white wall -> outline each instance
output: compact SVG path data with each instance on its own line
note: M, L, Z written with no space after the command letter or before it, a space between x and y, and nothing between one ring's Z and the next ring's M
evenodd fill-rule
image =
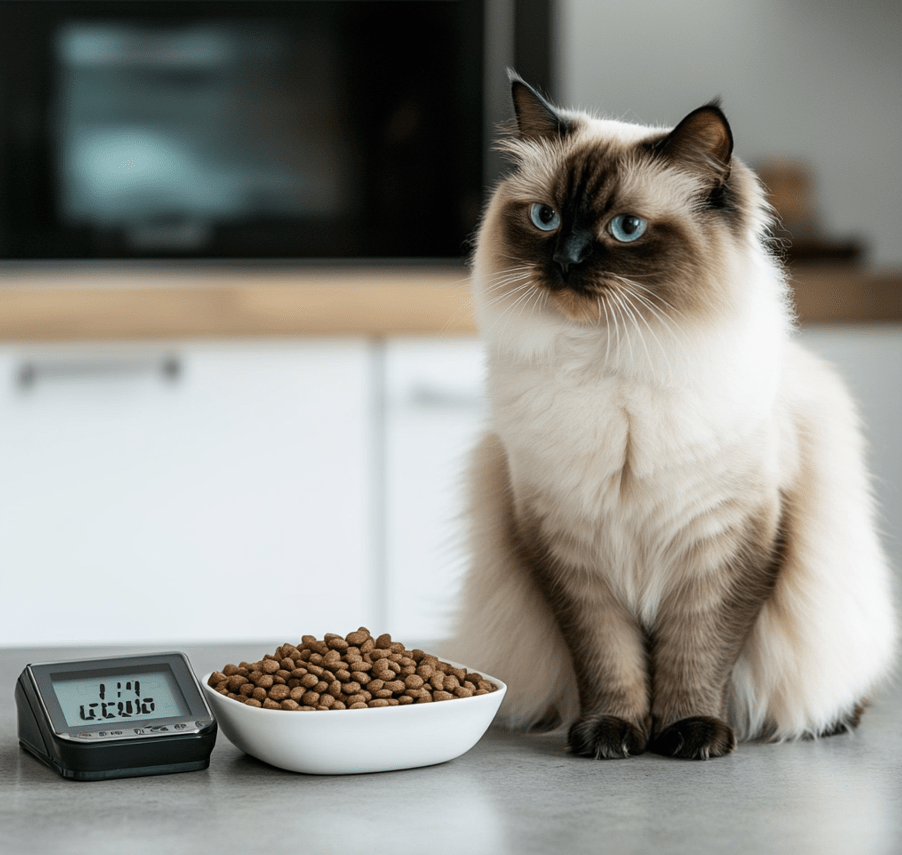
M603 114L649 124L674 125L689 111L719 95L733 127L737 155L750 162L774 155L805 156L816 169L823 226L833 237L861 236L871 248L867 259L877 265L902 265L902 47L902 4L896 0L868 0L854 4L845 0L644 0L639 4L599 0L560 0L558 67L560 100L568 105L589 108Z

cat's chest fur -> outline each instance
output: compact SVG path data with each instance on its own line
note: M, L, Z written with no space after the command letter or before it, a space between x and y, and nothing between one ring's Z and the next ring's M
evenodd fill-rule
M560 370L560 366L502 357L489 364L493 427L505 447L516 508L527 526L535 526L555 556L569 566L604 573L638 611L652 614L662 594L686 568L679 558L692 539L713 539L733 528L746 511L761 503L773 484L775 439L768 411L773 398L771 389L743 393L727 380L673 388L637 382L632 378ZM702 574L709 569L700 564L695 569Z

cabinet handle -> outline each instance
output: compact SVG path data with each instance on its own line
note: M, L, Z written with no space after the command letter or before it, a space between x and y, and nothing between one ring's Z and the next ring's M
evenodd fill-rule
M486 398L480 389L463 386L455 387L422 382L413 384L409 391L408 402L414 406L428 409L433 408L438 409L447 408L454 409L459 408L463 409L483 406Z
M161 357L140 358L116 357L108 357L68 359L33 359L22 361L16 375L16 382L20 389L27 390L32 389L40 382L60 380L67 381L114 379L157 373L166 382L174 382L178 380L183 370L180 358L174 354Z

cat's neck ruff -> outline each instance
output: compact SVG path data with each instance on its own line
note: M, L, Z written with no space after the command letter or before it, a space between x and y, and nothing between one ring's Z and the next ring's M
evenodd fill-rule
M633 470L649 475L662 461L690 463L747 440L772 416L779 387L784 350L792 327L778 268L763 254L749 253L740 266L746 287L734 290L742 296L730 314L650 331L639 324L617 330L605 325L578 325L547 309L512 310L501 301L480 300L480 268L474 268L477 315L487 349L489 395L494 427L515 457L519 448L532 459L545 448L552 460L566 443L577 453L587 432L602 436L613 425L628 426ZM626 464L618 443L612 444L606 468L613 472Z

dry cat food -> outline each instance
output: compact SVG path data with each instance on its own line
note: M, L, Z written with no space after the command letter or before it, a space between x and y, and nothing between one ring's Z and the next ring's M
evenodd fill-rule
M442 701L490 693L499 687L479 675L451 665L419 649L409 650L386 633L374 639L365 627L346 635L326 634L322 641L305 634L300 645L285 644L258 662L227 665L209 677L209 685L221 694L250 706L296 711L356 709Z

